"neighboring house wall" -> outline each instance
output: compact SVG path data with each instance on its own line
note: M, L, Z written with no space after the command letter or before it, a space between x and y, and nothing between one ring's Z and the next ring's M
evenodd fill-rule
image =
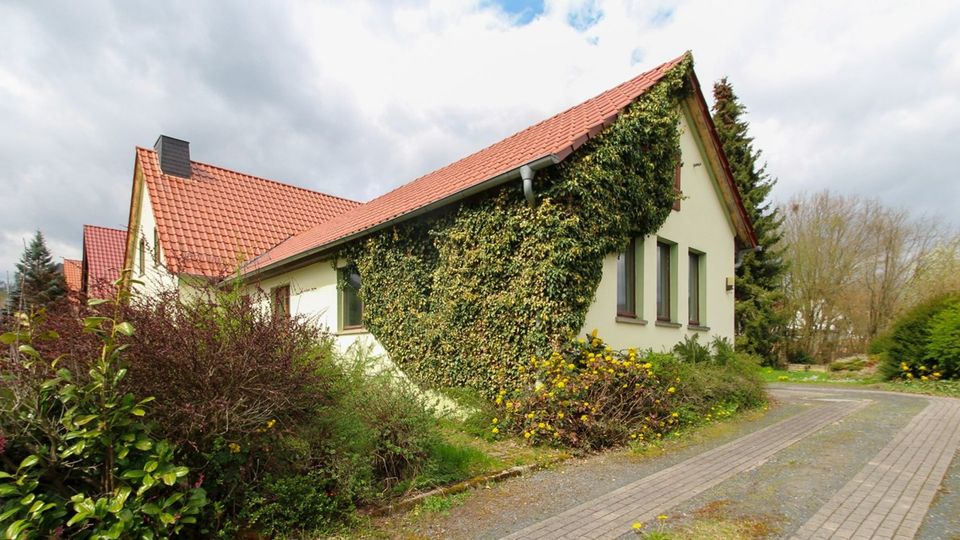
M734 343L734 291L726 291L726 279L734 275L735 233L715 180L701 149L701 142L691 128L689 114L684 111L680 144L682 157L681 188L684 198L681 202L679 211L672 211L664 224L655 234L636 240L636 320L617 316L617 253L604 258L602 278L586 318L582 334L597 330L600 337L615 348L652 348L657 351L669 349L686 336L700 334L700 344L707 344L715 337L723 337ZM657 239L672 244L671 284L672 294L671 318L674 324L666 325L657 322ZM700 279L701 314L699 327L689 325L688 297L690 249L702 253Z
M251 285L252 291L259 287L269 298L274 288L289 285L290 297L290 311L292 315L303 315L314 321L317 325L333 334L340 349L345 350L356 341L361 340L366 344L373 346L373 352L386 357L386 353L378 341L367 330L342 330L339 292L337 286L337 272L329 260L325 260L289 272L272 277Z

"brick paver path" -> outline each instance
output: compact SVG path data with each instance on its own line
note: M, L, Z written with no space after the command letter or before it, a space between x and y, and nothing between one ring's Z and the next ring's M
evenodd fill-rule
M960 400L931 399L931 403L919 414L851 480L843 487L805 524L795 533L794 539L819 539L914 538L960 443Z
M828 425L841 419L867 404L865 400L812 400L812 409L694 457L507 536L508 539L614 538L630 533L634 521L649 521L672 507L697 495L733 476L759 466L778 452Z

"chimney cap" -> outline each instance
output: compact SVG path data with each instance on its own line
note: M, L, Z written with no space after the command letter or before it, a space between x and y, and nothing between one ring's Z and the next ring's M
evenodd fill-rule
M192 168L190 159L189 142L187 141L161 134L155 143L154 148L158 155L161 170L164 174L187 178L191 178Z

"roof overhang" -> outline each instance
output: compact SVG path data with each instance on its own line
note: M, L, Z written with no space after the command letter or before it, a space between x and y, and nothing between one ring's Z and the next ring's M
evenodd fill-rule
M690 69L689 76L691 90L684 103L690 112L693 121L703 143L703 149L712 171L719 182L720 191L736 234L738 244L745 248L756 248L759 243L735 181L728 161L725 154L695 72Z

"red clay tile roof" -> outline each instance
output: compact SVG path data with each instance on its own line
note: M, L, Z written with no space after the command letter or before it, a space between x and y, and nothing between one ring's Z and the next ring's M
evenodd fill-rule
M143 172L158 230L167 268L172 272L213 277L222 276L234 271L239 262L251 259L291 236L358 206L357 202L193 161L191 179L162 174L155 150L137 147L137 160Z
M244 267L244 273L256 271L302 253L318 250L333 243L356 236L370 229L478 186L486 181L540 159L552 156L561 160L613 122L621 111L657 82L672 68L683 60L684 55L661 65L595 97L460 160L419 178L335 218L315 226L281 243Z
M69 295L74 296L80 293L82 286L82 260L63 259L63 271L66 288Z
M122 230L90 225L84 225L83 232L82 290L91 298L110 298L113 294L116 288L111 284L120 277L124 262L127 232Z

